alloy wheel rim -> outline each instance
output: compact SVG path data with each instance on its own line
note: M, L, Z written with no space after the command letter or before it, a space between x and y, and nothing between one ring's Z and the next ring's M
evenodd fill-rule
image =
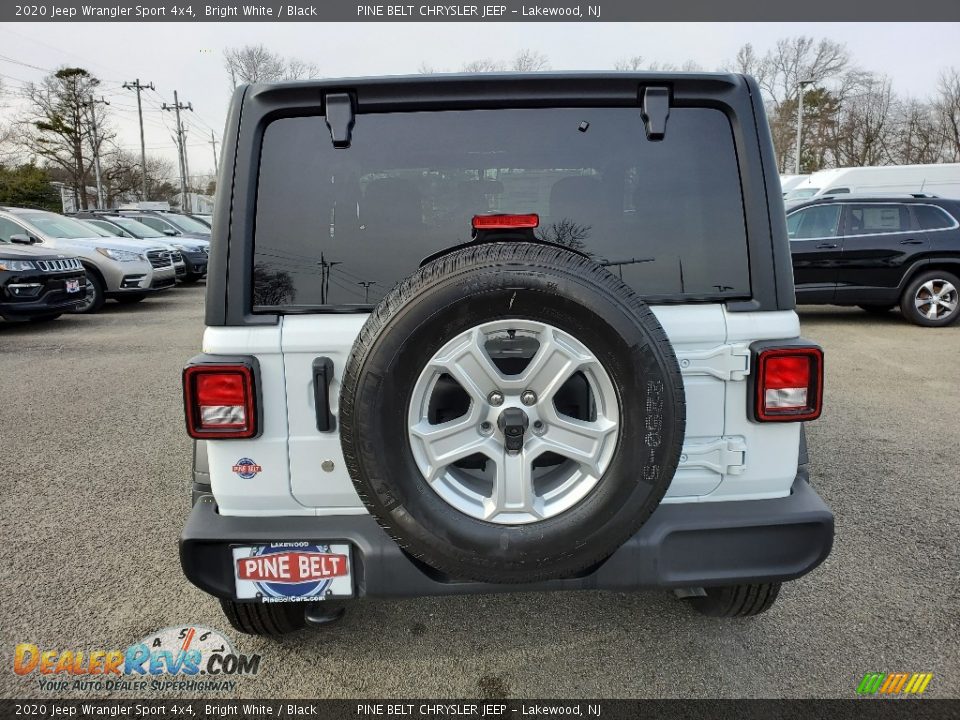
M572 335L548 324L529 320L504 320L482 324L460 333L437 351L424 368L414 386L408 413L408 434L413 457L425 481L445 502L470 517L497 524L520 525L551 518L576 506L594 489L613 459L619 434L620 407L612 381L595 354ZM453 418L437 418L431 404L439 384L449 388L454 381L469 402L464 412ZM568 393L570 381L589 393L585 418L562 413L555 403L558 393ZM519 450L508 449L507 435L521 427ZM502 367L503 363L513 360L524 365L511 375ZM514 346L528 348L529 358L511 358ZM500 364L491 356L491 346L497 345Z
M915 307L919 314L929 320L941 320L951 315L956 311L958 304L958 290L951 282L944 279L932 279L919 286L914 299Z

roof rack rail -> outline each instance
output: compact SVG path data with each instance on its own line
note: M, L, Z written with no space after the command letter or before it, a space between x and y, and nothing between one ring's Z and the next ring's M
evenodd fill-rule
M937 199L941 197L935 194L919 192L914 193L900 192L874 192L872 193L829 193L809 198L799 202L805 202L806 200L829 199L840 199L879 200L912 198L917 199Z

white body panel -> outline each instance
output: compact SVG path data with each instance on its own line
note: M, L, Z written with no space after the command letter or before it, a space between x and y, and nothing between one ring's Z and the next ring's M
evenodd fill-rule
M211 485L222 515L340 515L366 512L346 471L337 432L317 432L312 373L313 359L323 356L333 360L335 379L330 388L330 403L336 416L343 368L367 315L285 315L277 326L241 328L208 328L204 337L204 352L214 354L255 355L260 363L263 405L263 436L254 440L208 441ZM663 502L680 503L782 497L788 495L797 470L800 424L760 424L747 421L747 377L750 373L748 345L755 340L797 338L800 324L795 312L728 313L721 304L654 306L655 312L673 344L683 375L687 406L687 427L680 465ZM240 458L248 458L262 468L254 478L245 481L231 470Z
M842 168L818 171L791 188L787 195L788 201L809 199L823 195L835 194L838 190L842 194L877 194L881 195L894 194L925 193L947 198L960 198L960 163Z
M808 179L810 175L781 175L780 177L782 194L785 194Z

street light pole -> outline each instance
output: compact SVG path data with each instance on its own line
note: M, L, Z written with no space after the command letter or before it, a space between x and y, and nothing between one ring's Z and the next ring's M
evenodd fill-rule
M798 110L795 157L795 174L799 176L801 165L802 132L803 112L803 103L804 87L813 83L813 80L802 80L798 82Z

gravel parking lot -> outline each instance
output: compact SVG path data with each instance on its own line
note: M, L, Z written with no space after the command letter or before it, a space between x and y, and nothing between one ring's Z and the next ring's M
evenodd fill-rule
M241 651L262 653L261 675L240 681L239 695L299 698L315 696L764 697L851 697L864 672L933 672L927 695L960 697L960 580L960 471L957 464L960 327L932 331L905 324L895 312L879 319L856 310L803 308L803 334L822 343L827 353L826 414L808 428L815 485L838 515L835 550L823 567L786 588L773 611L756 619L730 622L700 617L664 592L551 594L359 602L336 627L273 641L237 636L229 629L214 600L187 584L179 569L175 543L189 509L190 443L183 429L179 373L184 361L201 348L203 286L172 290L131 308L109 303L99 315L66 317L47 326L0 327L0 434L7 475L1 524L6 547L0 571L1 695L11 697L41 696L35 675L24 679L11 672L13 646L20 641L60 649L121 649L161 626L199 624L226 630Z

